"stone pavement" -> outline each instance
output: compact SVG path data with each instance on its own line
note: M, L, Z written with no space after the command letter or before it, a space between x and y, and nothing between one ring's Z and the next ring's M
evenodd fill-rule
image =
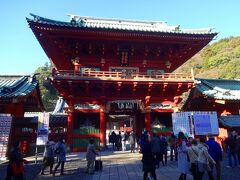
M84 173L86 165L85 153L79 153L69 154L67 157L67 161L65 167L65 171L66 175L62 176L59 176L59 172L57 172L55 177L52 177L52 175L48 174L48 169L46 169L46 175L42 176L38 174L40 173L41 165L40 161L36 164L34 163L26 165L26 180L32 180L34 179L39 180L52 179L69 180L69 179L73 180L77 179L82 180L137 180L143 179L142 165L141 160L141 154L137 153L131 153L128 151L107 151L103 152L102 151L103 171L96 171L94 175L91 175ZM177 167L177 163L174 161L168 161L168 166L162 166L156 170L157 178L163 180L178 180L179 174ZM226 158L223 162L222 173L222 179L227 180L235 180L240 179L240 167L232 168L226 168ZM0 169L0 180L4 179L5 175L6 166L1 164ZM186 179L192 180L192 175L188 174ZM207 174L204 175L204 180L208 179ZM33 158L29 158L27 159L33 161Z

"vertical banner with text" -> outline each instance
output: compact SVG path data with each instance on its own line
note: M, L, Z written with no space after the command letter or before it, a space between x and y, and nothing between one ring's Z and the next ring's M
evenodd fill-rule
M39 113L38 120L38 125L37 138L36 145L45 145L48 140L49 123L50 118L50 114L48 113Z

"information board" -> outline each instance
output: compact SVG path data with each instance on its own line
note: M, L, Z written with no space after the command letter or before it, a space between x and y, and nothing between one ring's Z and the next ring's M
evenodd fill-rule
M217 113L212 111L206 112L208 111L205 111L201 112L184 112L172 113L172 117L173 131L176 136L180 131L184 133L187 137L194 137L194 135L207 135L211 134L214 135L218 135L219 133L219 126L218 122Z
M10 133L12 122L12 116L9 114L0 114L0 160L6 160L6 154L8 149L8 145Z
M219 134L219 126L218 122L217 113L215 112L194 112L193 117L194 124L195 130L195 135L206 135L210 134L217 135Z
M176 135L178 135L179 132L183 132L187 137L192 137L194 136L192 116L191 112L181 112L177 113L172 113L172 119L173 129L173 133Z

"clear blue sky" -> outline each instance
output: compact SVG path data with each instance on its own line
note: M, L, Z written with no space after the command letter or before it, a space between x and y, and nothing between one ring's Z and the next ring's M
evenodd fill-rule
M74 14L82 16L87 16L109 18L115 18L141 20L168 21L168 25L179 25L183 28L194 28L215 27L216 31L220 32L216 40L231 36L239 36L240 34L239 12L240 2L239 0L228 0L230 1L220 0L84 0L0 0L0 59L1 63L0 68L0 74L32 74L39 66L43 66L45 62L49 62L48 58L45 54L28 25L26 21L25 17L30 17L29 13L33 13L40 16L57 20L66 21L70 20L67 14Z

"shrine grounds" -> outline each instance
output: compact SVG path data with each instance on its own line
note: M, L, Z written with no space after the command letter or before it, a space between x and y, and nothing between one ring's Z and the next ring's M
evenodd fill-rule
M103 171L96 171L94 175L90 175L85 173L86 161L84 152L78 153L72 153L67 155L67 161L65 165L65 171L66 175L62 176L59 175L59 172L57 172L55 177L49 174L48 168L46 171L46 175L39 175L41 169L41 165L42 157L39 157L37 163L35 163L35 157L30 157L26 158L31 162L25 166L25 176L27 180L43 180L48 179L73 180L77 179L82 180L139 180L143 179L142 165L141 160L141 154L137 153L130 153L130 151L102 151ZM177 167L177 162L173 161L168 161L167 166L160 166L160 168L156 170L157 178L160 180L178 180L179 174ZM222 174L221 179L228 180L235 180L240 179L240 167L231 168L227 168L227 160L225 156L222 163ZM6 173L6 162L1 162L0 167L0 180L4 180ZM191 180L193 179L189 172L187 179ZM206 173L203 179L207 180L208 178ZM215 169L214 174L215 176Z

